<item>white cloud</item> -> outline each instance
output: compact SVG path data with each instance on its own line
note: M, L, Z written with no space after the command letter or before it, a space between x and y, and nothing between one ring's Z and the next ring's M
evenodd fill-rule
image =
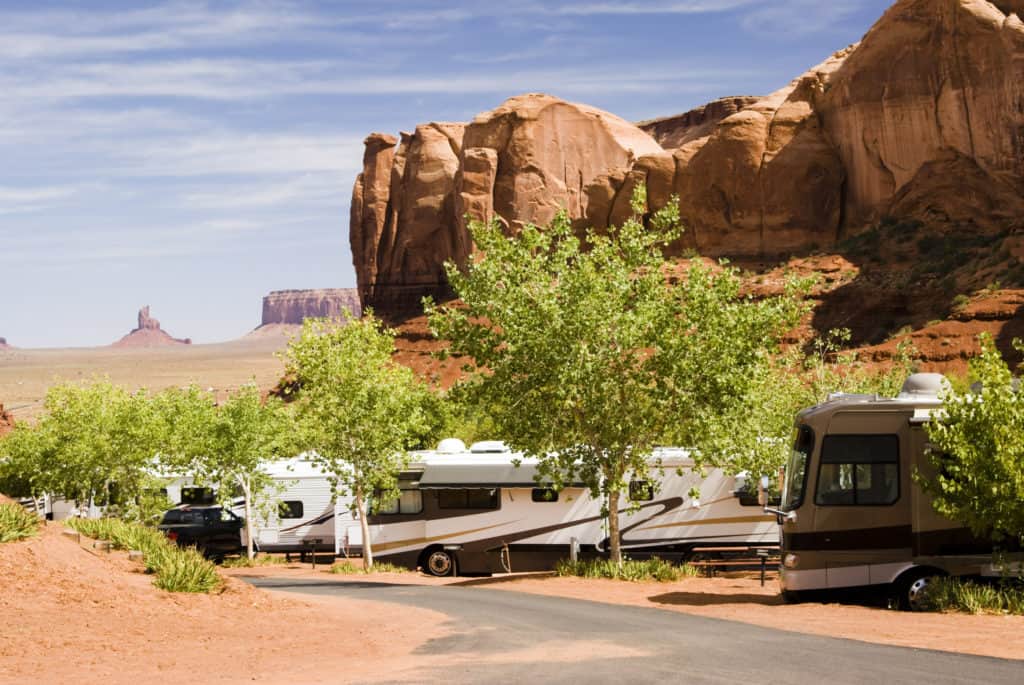
M63 200L80 192L81 187L76 185L62 185L58 186L28 187L0 186L0 215L33 212L48 209Z

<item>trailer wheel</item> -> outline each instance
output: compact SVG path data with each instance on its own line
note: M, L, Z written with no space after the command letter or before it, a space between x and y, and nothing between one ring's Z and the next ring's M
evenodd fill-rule
M454 553L439 547L425 551L424 569L431 575L438 577L442 577L453 575L455 571L456 561Z
M900 609L907 611L924 611L929 608L928 593L928 585L937 578L945 574L940 571L932 568L918 568L907 572L894 583L896 594L896 602Z

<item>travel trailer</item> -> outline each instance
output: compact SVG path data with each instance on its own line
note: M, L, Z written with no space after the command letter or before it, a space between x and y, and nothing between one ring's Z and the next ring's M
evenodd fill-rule
M252 524L256 549L265 552L335 552L336 516L340 516L341 526L346 529L353 519L348 506L335 507L330 481L327 476L314 462L301 455L292 459L272 462L266 470L275 483L270 492L275 503L267 512L254 512ZM168 498L177 505L201 505L214 503L215 499L214 488L197 486L192 476L172 476L165 488ZM239 495L232 500L231 509L237 516L244 516L244 499Z
M992 542L975 538L968 528L935 512L930 496L919 486L914 474L927 478L935 473L928 456L928 438L923 426L942 405L938 395L947 383L940 374L913 374L895 399L864 395L836 395L827 402L801 411L796 418L792 453L786 466L781 503L776 513L781 526L781 584L785 598L795 601L804 591L867 586L893 587L900 605L911 609L920 608L928 581L938 575L999 575L992 563Z
M606 554L607 532L600 499L593 499L582 483L572 483L558 492L537 483L538 461L510 452L501 442L476 443L468 450L460 440L443 440L437 450L413 453L413 461L400 478L401 497L381 505L368 521L375 558L440 575L552 569L557 560L567 558L574 547L582 557ZM623 551L631 557L685 558L697 547L731 548L768 547L778 545L778 530L772 515L765 515L754 498L739 497L744 480L726 476L716 468L702 477L685 449L660 448L650 457L651 472L631 483L630 496L640 508L633 512L622 509L621 528ZM348 527L337 525L338 549L343 535L350 543L360 535L357 520ZM648 483L659 479L661 487L653 492ZM699 499L689 496L694 487L700 490ZM663 474L654 464L661 459Z

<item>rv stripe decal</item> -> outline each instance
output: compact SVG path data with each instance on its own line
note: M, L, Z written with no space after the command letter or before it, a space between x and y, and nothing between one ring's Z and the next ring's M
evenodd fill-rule
M852 550L877 549L899 549L912 547L912 525L895 526L831 531L819 531L808 533L783 533L783 549L797 551Z
M438 541L453 537L465 535L517 523L519 521L510 521L474 529L454 532L432 537L414 538L389 542L390 543L373 544L373 548L375 553L406 546L415 545L419 545Z
M639 528L636 530L649 530L700 525L717 524L745 523L768 522L775 521L775 515L753 515L749 516L699 519L659 524Z
M279 530L280 533L287 533L292 532L302 527L316 525L325 523L334 517L334 512L331 511L318 517L308 521L297 524L288 528L284 528Z

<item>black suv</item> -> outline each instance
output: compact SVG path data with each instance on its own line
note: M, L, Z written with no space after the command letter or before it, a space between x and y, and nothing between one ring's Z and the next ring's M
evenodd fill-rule
M241 531L244 527L244 520L229 510L218 506L205 506L183 505L166 512L158 528L170 539L182 547L193 546L208 559L221 560L227 554L240 553L243 548Z

